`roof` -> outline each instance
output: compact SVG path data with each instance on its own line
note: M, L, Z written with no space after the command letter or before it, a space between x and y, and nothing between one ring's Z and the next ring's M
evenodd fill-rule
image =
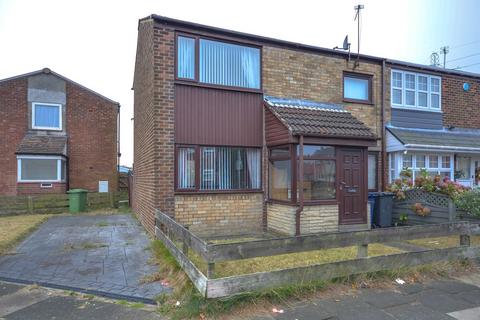
M70 79L66 77L55 72L48 68L44 68L39 70L15 76L3 79L0 79L0 83L8 81L25 77L28 77L40 74L51 74L57 77L62 79L67 82L71 83L82 88L99 97L119 106L120 106L120 103L106 97Z
M27 134L20 143L17 149L17 154L28 154L61 155L66 155L66 148L67 138L66 136L52 135L45 135Z
M254 41L262 43L267 43L289 48L339 56L348 57L349 53L344 51L332 49L284 40L235 31L196 23L167 17L159 15L153 14L139 20L141 21L151 19L159 23L198 30L199 31L213 32L220 35L231 36L251 41ZM450 69L446 69L437 67L407 62L393 59L389 59L370 55L360 54L360 59L374 61L380 63L384 61L391 64L420 69L447 74L451 74L476 78L480 78L480 74ZM351 56L356 58L357 54L352 52Z
M319 136L325 137L344 138L367 139L372 140L376 139L375 134L363 123L348 112L344 110L343 106L338 104L317 102L306 100L280 98L267 96L264 98L268 107L279 120L288 128L292 135Z
M433 130L387 127L388 131L406 147L415 148L433 149L456 150L480 150L480 130L451 129Z

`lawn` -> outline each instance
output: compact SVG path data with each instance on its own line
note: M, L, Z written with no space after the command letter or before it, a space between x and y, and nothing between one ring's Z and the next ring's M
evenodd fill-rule
M357 255L357 246L340 248L327 249L304 252L285 254L267 257L260 257L248 259L232 261L220 262L215 264L215 276L216 278L274 270L299 267L317 264L336 262L339 261L356 259ZM368 252L370 257L400 253L404 251L399 249L380 244L369 244ZM207 263L200 257L190 250L189 257L196 266L206 275Z
M410 240L406 241L412 244L428 248L434 249L438 249L449 248L459 246L459 236L449 236L447 237L441 237L421 239ZM471 246L480 246L480 236L471 236Z
M10 216L0 217L0 255L7 253L10 250L14 248L16 244L23 239L34 230L43 222L48 219L52 215L46 214L37 214L35 215L26 215Z

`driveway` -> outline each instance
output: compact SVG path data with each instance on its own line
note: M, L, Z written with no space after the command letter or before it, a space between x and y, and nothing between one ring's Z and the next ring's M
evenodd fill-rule
M140 301L148 303L152 303L155 296L171 291L157 282L145 283L145 277L158 271L158 266L152 265L150 260L151 254L149 249L150 240L138 221L129 215L105 215L91 216L79 215L77 216L60 216L51 218L36 231L20 244L14 253L0 258L0 280L24 283L36 283L40 285L69 290L80 291L115 298Z

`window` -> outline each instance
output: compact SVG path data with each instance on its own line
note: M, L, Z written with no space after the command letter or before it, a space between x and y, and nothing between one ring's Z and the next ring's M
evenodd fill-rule
M257 148L215 147L177 147L177 190L256 190L261 188L261 150ZM199 172L195 171L198 164ZM196 182L197 178L199 182L197 186ZM196 160L197 158L199 162L197 165Z
M178 148L178 164L177 168L178 186L179 189L195 189L195 148L185 148L181 147L183 148Z
M299 145L289 145L269 149L269 199L284 201L295 203L297 202L299 193L302 187L305 202L313 202L336 199L336 165L335 148L331 146L311 145L304 145L303 152L303 185L301 185L300 168L300 149ZM292 193L292 189L297 191Z
M364 102L371 102L371 76L356 74L345 73L343 78L344 84L344 99L348 100L352 100Z
M18 182L35 182L39 181L44 182L58 182L66 180L65 160L60 157L50 157L28 156L18 157Z
M196 81L207 84L253 89L259 90L261 86L260 53L259 48L195 37L181 36L177 36L177 78ZM198 79L196 75L196 70L198 70ZM196 48L198 45L198 55Z
M406 168L412 170L414 181L420 172L420 170L425 169L432 178L437 175L453 177L452 155L425 154L410 152L406 154L398 152L398 153L389 153L390 171L390 182L399 177L399 172ZM398 163L396 163L396 159L398 159Z
M62 107L60 104L38 103L32 103L32 128L35 129L58 130L62 130Z
M368 189L371 190L377 190L377 154L368 154Z
M398 70L392 70L391 77L391 97L392 105L396 107L400 107L417 108L421 110L440 111L441 107L441 78L439 77L423 74L419 74L410 72L406 72Z
M194 38L179 36L177 39L177 72L178 78L181 78L195 80L195 40Z
M336 171L335 148L331 146L304 145L303 152L304 161L303 162L303 193L305 201L326 200L336 199L336 188L335 183ZM297 147L297 157L300 155L300 146ZM300 176L298 179L298 185L300 188ZM300 165L300 159L297 158L298 166ZM298 168L296 172L300 172Z

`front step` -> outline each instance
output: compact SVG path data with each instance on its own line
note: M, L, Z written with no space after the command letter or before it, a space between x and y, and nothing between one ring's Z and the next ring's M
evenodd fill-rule
M340 232L359 231L371 230L369 224L350 224L348 225L339 225L338 229L339 229Z

